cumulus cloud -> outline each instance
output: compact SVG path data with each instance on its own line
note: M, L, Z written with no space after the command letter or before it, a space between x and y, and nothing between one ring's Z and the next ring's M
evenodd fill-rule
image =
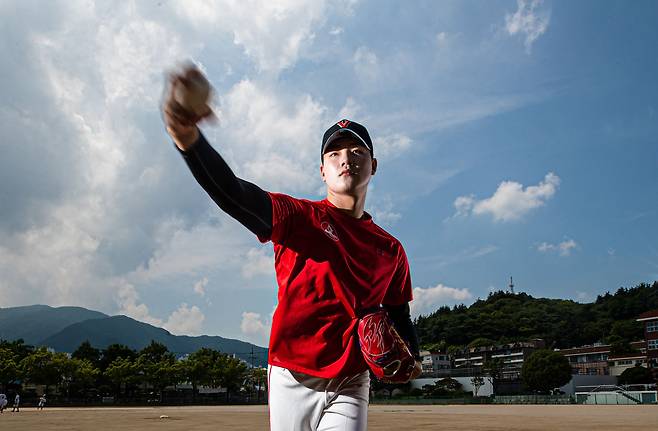
M393 225L401 219L402 215L401 213L395 210L394 202L390 195L385 195L381 197L375 193L371 198L371 201L368 206L368 210L371 214L375 223L381 226L389 226Z
M233 143L224 153L233 163L238 164L237 171L256 183L269 190L295 192L313 192L321 182L316 169L319 163L318 148L308 142L320 142L322 132L331 121L326 107L306 94L292 97L280 94L260 83L249 80L243 80L232 87L230 91L221 98L222 110L222 127L215 131L218 142Z
M477 215L488 214L492 216L495 221L515 221L521 219L531 211L545 205L546 201L553 197L560 183L560 178L553 173L548 173L539 185L525 187L521 184L513 181L505 181L500 184L492 197L481 200L477 200L473 195L459 197L455 200L456 216L465 216L471 214Z
M550 19L550 10L541 9L544 0L517 0L517 11L512 14L506 14L505 19L505 28L509 35L522 34L525 38L524 43L527 53L531 52L532 45L541 35L545 33L548 27Z
M135 287L129 283L124 282L119 285L117 296L118 302L120 306L119 313L140 321L159 327L163 327L172 333L178 335L200 335L205 317L202 311L196 306L190 306L183 302L176 310L171 313L166 321L152 316L148 306L140 301L140 296Z
M413 141L408 135L398 133L382 136L378 136L373 139L373 144L376 151L376 157L390 160L402 154L411 148Z
M118 292L119 314L123 314L134 319L156 326L162 326L162 320L151 316L148 306L140 302L140 297L134 286L128 283L124 283L119 288Z
M263 318L260 313L252 312L242 312L242 318L240 327L243 335L248 339L260 345L268 345L267 341L269 337L271 322L271 314L269 320Z
M274 275L274 257L264 248L251 248L246 253L244 262L242 266L242 273L245 278L252 278L259 275Z
M467 288L455 288L446 286L441 283L435 286L426 288L418 287L414 287L413 292L414 299L410 304L411 312L413 316L432 313L441 306L462 303L473 298L473 296Z
M205 287L206 287L208 283L208 279L209 278L205 277L204 278L198 281L194 284L193 291L200 296L203 297L206 295Z
M221 29L232 34L234 43L244 49L244 53L254 61L260 71L277 73L295 64L303 48L312 42L315 36L314 30L322 26L326 15L326 2L322 0L311 2L300 0L281 0L274 2L267 0L250 0L239 2L227 0L191 0L173 3L175 10L181 15L186 17L196 27L207 29Z
M167 321L163 326L172 333L178 335L201 335L203 324L205 316L201 310L196 306L189 306L185 303L182 303L169 317Z
M568 239L558 244L552 244L545 242L543 242L537 246L537 250L541 252L557 252L561 256L569 256L572 250L576 248L579 245L572 239Z

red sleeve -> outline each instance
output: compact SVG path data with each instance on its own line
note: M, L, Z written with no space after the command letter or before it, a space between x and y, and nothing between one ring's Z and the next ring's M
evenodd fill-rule
M382 304L389 305L401 305L409 302L413 300L413 292L409 266L405 251L401 245L399 245L398 260L396 270L382 302Z
M271 241L276 244L284 242L293 228L295 224L305 212L305 205L300 200L284 194L278 193L268 193L272 204L272 232L270 237L259 236L259 241L264 242Z

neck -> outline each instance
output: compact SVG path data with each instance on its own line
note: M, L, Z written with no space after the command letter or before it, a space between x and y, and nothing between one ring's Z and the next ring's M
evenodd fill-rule
M347 214L357 219L363 216L364 212L366 193L359 195L353 195L337 194L327 189L327 200L333 204L336 207L342 210Z

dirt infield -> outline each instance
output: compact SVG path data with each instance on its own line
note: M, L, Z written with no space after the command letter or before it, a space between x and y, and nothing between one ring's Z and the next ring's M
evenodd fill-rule
M580 431L593 430L599 431L642 430L658 429L658 406L532 405L494 405L418 406L375 405L370 407L368 430L457 430L461 431L484 430L567 430L572 429ZM212 407L110 408L48 408L43 411L27 408L18 413L7 411L0 416L0 430L78 430L82 431L127 430L238 430L268 430L267 410L265 406L219 406ZM161 419L161 414L169 417Z

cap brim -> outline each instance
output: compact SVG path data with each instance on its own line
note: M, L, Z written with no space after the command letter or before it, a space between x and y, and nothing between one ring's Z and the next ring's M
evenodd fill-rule
M345 135L349 135L355 138L357 142L365 146L368 150L372 152L372 150L364 140L355 132L347 128L343 128L335 132L327 139L322 148L322 154L326 153L326 150L331 144L337 140L345 137Z

